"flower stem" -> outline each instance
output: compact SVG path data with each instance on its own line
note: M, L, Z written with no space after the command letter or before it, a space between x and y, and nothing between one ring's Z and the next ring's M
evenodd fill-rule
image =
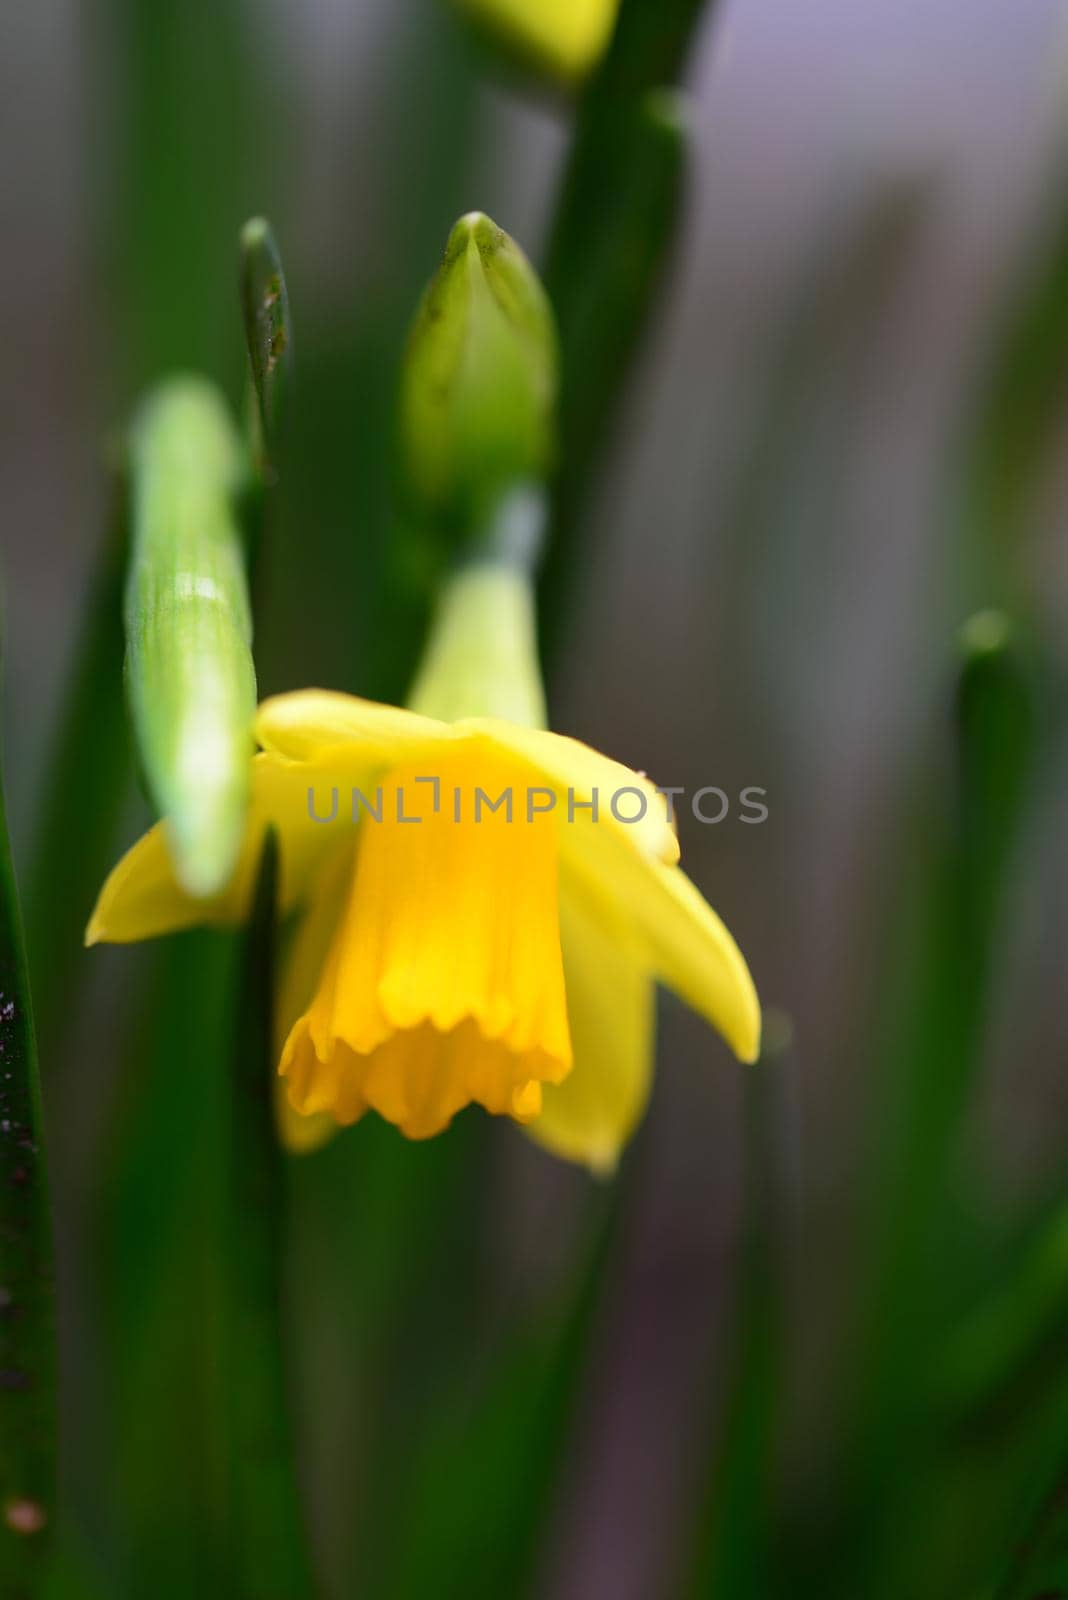
M495 716L529 727L546 727L547 713L539 668L533 574L538 562L547 515L547 497L543 491L532 487L507 497L478 546L478 556L462 565L443 583L421 665L408 702L412 709L447 722L475 716Z
M573 536L626 375L650 315L680 217L687 144L685 101L672 89L684 65L705 0L670 0L653 8L638 0L624 0L612 45L584 99L557 206L544 278L557 315L561 346L560 431L563 451L544 586L549 623L564 612L558 601L574 575L578 542Z
M273 990L274 913L277 851L272 839L265 852L253 917L247 938L234 1055L230 1112L229 1212L231 1256L227 1275L229 1316L228 1367L232 1593L293 1600L313 1592L295 1470L281 1324L282 1308L281 1270L284 1208L284 1160L275 1131L271 1092L273 1068L271 1001Z

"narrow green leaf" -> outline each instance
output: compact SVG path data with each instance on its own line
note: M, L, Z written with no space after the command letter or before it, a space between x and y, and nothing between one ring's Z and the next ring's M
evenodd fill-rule
M535 1592L547 1518L552 1510L569 1432L613 1252L620 1190L615 1186L593 1194L570 1272L557 1301L539 1317L507 1330L489 1363L456 1368L421 1425L419 1453L412 1475L398 1488L409 1537L395 1541L371 1576L371 1593L386 1600L420 1600L428 1594L458 1597L472 1593L516 1597Z
M920 1449L931 1449L932 1387L954 1309L946 1294L954 1248L953 1176L965 1120L976 1088L996 957L1003 938L1002 915L1010 872L1035 774L1038 749L1037 687L1025 651L1005 618L986 614L964 629L955 707L956 794L947 806L944 790L927 797L925 880L915 926L906 932L909 963L899 995L886 1001L897 1022L881 1067L883 1094L876 1111L877 1126L860 1340L861 1368L851 1421L851 1478L845 1489L854 1548L842 1548L844 1583L864 1589L867 1569L883 1571L898 1542L897 1523L917 1484L926 1486Z
M791 1025L780 1013L766 1013L761 1059L743 1078L746 1101L746 1210L741 1251L739 1300L722 1436L707 1472L692 1563L684 1593L709 1600L763 1600L774 1591L775 1481L785 1375L785 1311L787 1256L782 1112L792 1037Z
M231 876L243 834L249 789L256 688L251 652L251 621L243 542L236 509L244 482L244 455L224 401L207 381L191 377L170 379L150 396L136 419L131 445L133 547L126 594L127 684L138 747L152 796L163 815L178 878L189 893L203 898L219 891Z
M1038 735L1038 686L1025 642L1005 614L989 610L972 617L961 634L963 658L957 705L959 733L959 833L964 876L977 940L988 945L996 936L998 917L1018 835L1020 819L1032 780Z
M980 602L1010 603L1019 593L1020 545L1035 514L1038 497L1053 461L1068 406L1068 172L1062 147L1048 188L1054 192L1048 234L1028 253L1025 268L998 329L962 453L960 527L971 553L975 588Z
M34 1028L15 881L0 784L0 1591L12 1600L40 1594L55 1516L55 1343L52 1245Z
M892 1276L910 1274L924 1257L932 1208L945 1175L953 1137L974 1083L990 987L989 974L1001 931L1000 915L1010 867L1034 773L1038 734L1036 688L1027 660L1005 618L989 613L971 622L962 635L963 657L956 696L957 800L938 844L915 993L902 1012L902 1031L892 1079L904 1095L883 1144L886 1237L883 1269ZM893 1328L885 1312L877 1318L884 1338ZM905 1310L895 1294L890 1303Z
M123 806L132 789L133 768L125 707L116 686L121 682L123 655L122 603L127 564L127 498L124 483L115 478L110 521L98 550L66 695L37 804L30 866L26 879L26 944L35 997L35 1011L42 1073L49 1085L59 1077L65 1058L61 1045L76 1013L75 999L87 971L84 959L84 929L96 895L114 856Z
M233 332L232 236L235 225L276 152L280 119L259 103L255 14L239 0L136 0L107 0L102 22L115 42L108 96L114 127L113 158L100 200L112 208L102 224L114 248L113 307L109 325L116 337L115 357L129 394L135 394L163 372L189 368L203 372L228 388L240 381L240 345Z
M253 458L261 477L271 476L276 462L279 429L292 374L292 334L288 294L281 258L272 229L265 218L250 218L241 231L241 301L255 408L253 438Z
M237 935L194 930L139 953L138 982L126 985L129 1003L109 1136L102 1147L92 1240L101 1362L98 1453L109 1461L109 1491L93 1509L89 1538L99 1548L107 1532L114 1572L110 1592L122 1595L142 1593L177 1600L203 1588L225 1594L229 1544L226 1433L227 1382L221 1355L228 1245L226 1234L225 1133L240 952ZM134 951L117 955L127 972Z
M1068 1466L1066 1466L1055 1488L1039 1514L1014 1563L1011 1571L997 1591L996 1600L1062 1600L1068 1592Z
M937 1367L935 1386L948 1417L960 1424L1016 1406L1028 1379L1028 1373L1060 1358L1062 1340L1068 1327L1068 1205L1061 1205L1034 1227L1033 1233L1017 1245L1009 1270L951 1337Z
M426 1144L411 1144L380 1119L369 1116L318 1152L290 1162L293 1199L293 1280L289 1291L300 1358L301 1442L308 1488L308 1508L330 1592L373 1597L373 1577L395 1562L395 1551L411 1537L412 1524L402 1484L413 1438L425 1438L428 1418L481 1334L477 1313L484 1265L476 1242L484 1215L490 1119L468 1111L443 1134ZM389 1227L353 1223L385 1218Z

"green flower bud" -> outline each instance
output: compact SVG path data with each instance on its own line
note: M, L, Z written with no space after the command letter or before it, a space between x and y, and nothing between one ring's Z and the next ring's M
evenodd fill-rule
M402 381L402 440L408 487L418 510L429 519L469 535L483 530L504 495L519 485L543 482L551 469L554 451L554 415L557 387L557 346L552 310L535 271L514 241L483 214L473 213L461 219L452 230L441 267L423 298L410 339Z
M151 794L163 817L177 876L186 892L202 898L218 892L230 877L242 840L249 789L256 688L251 652L251 617L237 504L245 483L246 457L226 404L212 385L194 376L168 380L147 400L136 419L131 440L132 552L126 595L127 685L138 750Z
M619 8L619 0L455 0L461 11L472 19L487 36L519 64L570 86L581 81L599 61L609 43Z

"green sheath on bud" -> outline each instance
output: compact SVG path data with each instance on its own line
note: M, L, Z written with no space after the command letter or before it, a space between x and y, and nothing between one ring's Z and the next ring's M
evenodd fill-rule
M402 386L402 436L409 491L422 516L467 536L484 529L503 495L520 485L543 482L552 467L557 376L557 346L552 310L535 271L513 240L484 215L471 212L453 227L440 269L423 298L410 338Z
M205 898L221 890L233 870L243 834L249 787L256 688L251 652L251 618L237 506L247 470L242 445L224 401L210 383L193 376L170 379L149 397L135 421L131 445L133 549L126 595L127 683L138 749L151 793L164 818L177 877L188 893Z
M281 413L284 408L292 346L288 294L279 250L269 223L262 216L250 219L241 230L241 297L254 405L254 458L261 475L271 474Z

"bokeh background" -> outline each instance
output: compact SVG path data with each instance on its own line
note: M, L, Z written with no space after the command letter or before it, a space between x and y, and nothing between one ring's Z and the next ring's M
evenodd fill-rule
M460 1127L431 1151L362 1127L291 1173L292 1329L307 1510L327 1595L512 1594L519 1543L525 1584L555 1600L637 1600L678 1594L992 1596L1068 1440L1055 1340L1068 1326L1068 1275L1049 1239L1066 1193L1068 862L1063 846L1068 350L1068 14L1061 0L725 0L708 8L687 73L693 145L684 218L580 521L550 678L553 722L670 784L768 789L766 826L681 824L687 868L724 917L793 1040L756 1088L696 1019L662 1003L659 1072L651 1115L610 1193L531 1148L513 1128ZM211 1443L196 1406L211 1394L211 1195L197 1151L229 969L222 941L56 958L34 923L34 884L68 875L71 927L86 917L82 821L99 804L94 737L64 775L70 824L62 853L34 855L108 523L116 435L145 384L176 367L206 369L239 397L244 357L236 289L236 231L256 211L272 218L290 281L297 373L256 653L264 691L320 684L397 698L412 665L394 621L394 407L405 328L456 215L478 206L541 258L572 130L571 108L500 76L440 0L44 0L0 15L0 119L6 158L0 314L7 787L38 980L77 983L77 1003L52 1003L41 1029L58 1215L67 1397L66 1495L87 1563L109 1593L186 1593L213 1579ZM1003 607L1019 634L1037 733L983 959L957 962L960 904L941 901L959 788L961 624L984 607ZM109 850L131 839L147 813L132 783ZM1013 703L994 750L1010 764L1027 711ZM981 988L980 1038L953 1031Z

